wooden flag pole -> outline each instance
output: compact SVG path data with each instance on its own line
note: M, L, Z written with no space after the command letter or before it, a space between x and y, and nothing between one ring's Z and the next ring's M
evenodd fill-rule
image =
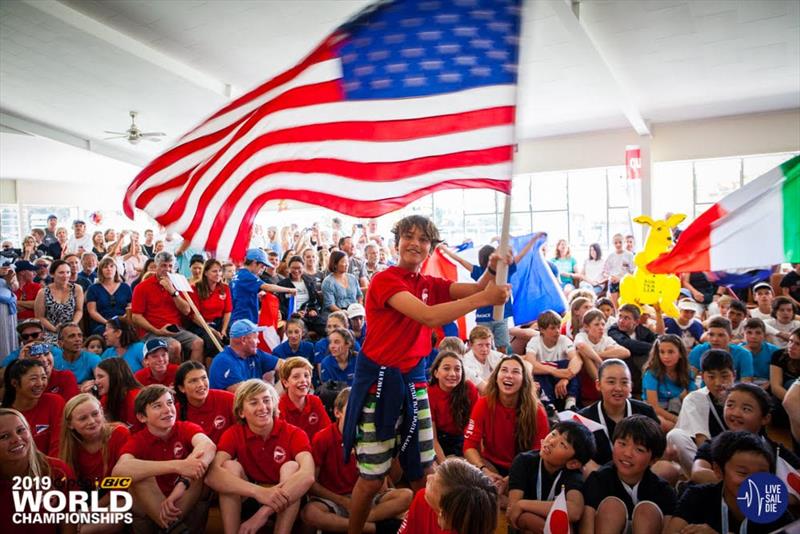
M181 293L183 297L188 303L196 317L199 318L201 325L206 333L207 333L212 342L220 353L224 350L222 346L216 336L211 330L209 326L205 320L202 316L188 293L184 291Z
M497 251L501 259L497 265L495 280L496 285L503 285L507 283L508 277L508 265L505 260L509 244L510 219L511 209L511 197L509 193L505 197L502 228L500 240L500 244ZM504 305L496 305L493 309L493 320L499 321L504 319Z

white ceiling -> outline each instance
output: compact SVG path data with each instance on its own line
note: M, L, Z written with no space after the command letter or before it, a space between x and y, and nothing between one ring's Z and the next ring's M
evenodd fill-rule
M369 2L365 0L113 0L5 0L0 7L0 125L54 138L53 132L63 132L76 147L84 143L98 153L141 165L227 101L226 85L234 97L293 65L335 27ZM631 126L632 117L653 123L800 107L800 0L583 0L578 23L564 0L528 0L525 4L521 58L518 131L522 139ZM15 179L27 164L25 176L50 173L46 167L38 174L38 163L5 133L0 136L0 176ZM143 142L134 147L123 141L103 141L103 130L124 130L129 125L128 110L139 110L138 124L142 129L168 132L163 144Z

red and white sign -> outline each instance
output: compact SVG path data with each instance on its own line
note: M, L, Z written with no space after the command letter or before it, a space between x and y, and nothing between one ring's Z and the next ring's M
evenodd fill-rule
M640 147L635 145L628 145L625 150L626 174L628 180L641 180L641 171L642 165Z

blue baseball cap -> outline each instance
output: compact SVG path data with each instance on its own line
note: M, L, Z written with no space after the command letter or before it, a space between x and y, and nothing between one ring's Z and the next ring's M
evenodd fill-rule
M229 337L233 339L248 335L253 333L265 331L266 327L260 327L248 319L240 319L233 323L230 329Z
M29 354L32 356L38 356L46 354L51 352L50 344L45 343L32 344L29 350Z
M148 340L145 346L145 357L151 353L157 350L162 349L167 350L168 348L167 342L161 338L153 338Z
M248 249L246 253L245 259L249 261L253 261L269 266L273 266L273 264L269 261L266 253L262 250L257 248Z

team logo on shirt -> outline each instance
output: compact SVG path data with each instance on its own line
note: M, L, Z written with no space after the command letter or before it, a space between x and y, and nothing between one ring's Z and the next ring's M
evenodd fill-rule
M39 434L45 431L49 428L49 424L38 424L36 425L35 426L35 434Z
M427 304L429 294L427 288L426 288L422 290L421 297L422 302Z
M226 422L226 418L221 415L219 415L214 418L213 423L214 428L219 429L223 428Z
M318 415L315 413L311 413L308 417L308 421L309 425L313 425L312 426L317 424L319 420Z
M173 454L175 458L182 458L184 453L184 446L179 442L178 442L174 444L173 449Z
M786 484L778 477L769 473L760 472L751 475L740 485L737 496L738 505L743 514L750 520L756 523L770 523L777 520L785 513L788 506L788 490Z
M284 462L287 458L287 454L286 450L279 446L276 446L274 450L273 457L274 461L279 464Z
M469 421L465 431L465 437L468 438L472 435L473 431L474 431L475 423L473 419L469 419Z

